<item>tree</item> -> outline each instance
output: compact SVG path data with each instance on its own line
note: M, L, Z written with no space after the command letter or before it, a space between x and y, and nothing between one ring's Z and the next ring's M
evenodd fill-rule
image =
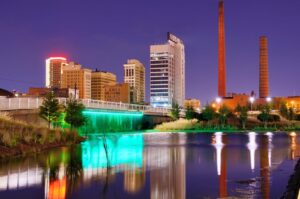
M66 111L65 121L69 124L71 125L71 129L75 127L76 128L78 128L82 126L86 123L86 119L82 113L84 109L85 108L83 104L79 102L75 99L69 99L67 102L66 108L65 113Z
M219 112L219 121L221 125L222 128L224 128L226 123L227 123L227 121L228 117L231 112L228 108L228 107L224 105L220 107Z
M288 119L290 120L294 120L295 118L295 112L293 108L291 106L288 110Z
M246 128L246 124L248 117L248 108L247 106L243 106L243 107L239 105L238 104L236 111L237 111L239 120L242 127L244 129Z
M262 108L260 116L262 120L264 123L264 128L267 128L267 124L270 117L271 109L269 105L264 105L266 106L262 106L264 107Z
M281 103L280 106L279 111L281 115L287 119L289 118L288 115L289 115L288 112L289 112L287 107L285 103Z
M172 106L171 112L171 116L173 119L174 120L178 120L179 118L180 112L180 108L178 104L177 103L173 103Z
M187 106L185 114L186 119L189 120L194 119L196 115L196 114L192 106Z
M55 96L53 92L48 92L50 93L47 93L45 98L42 104L39 109L39 114L40 116L48 121L48 125L49 129L51 127L51 123L57 121L59 117L60 113L59 109L60 109L59 105L59 101L55 98Z
M212 107L208 105L207 105L202 112L202 118L208 122L209 125L210 123L210 121L214 119L216 114L215 109Z

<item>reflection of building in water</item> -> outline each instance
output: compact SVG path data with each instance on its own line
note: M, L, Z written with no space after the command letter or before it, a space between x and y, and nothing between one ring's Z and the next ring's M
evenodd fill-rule
M41 184L43 180L43 170L36 164L34 165L30 164L30 161L25 161L26 164L18 165L17 167L11 166L8 168L3 167L0 171L0 191L5 190L11 190L24 188L38 185L42 185Z
M186 196L186 175L185 171L186 167L185 158L185 146L184 146L186 139L185 135L181 134L175 134L171 135L165 134L160 134L156 137L150 135L146 136L145 140L149 146L144 150L147 155L147 165L151 165L150 177L151 189L150 187L151 195L151 199L184 199ZM158 138L160 145L156 145L157 143Z
M262 197L265 199L271 198L270 197L270 172L271 166L270 168L271 162L271 157L270 159L271 153L272 137L271 133L267 133L267 134L261 137L260 144L261 148L260 149L260 167L261 185Z
M250 158L251 170L253 171L255 168L255 152L257 148L256 137L257 134L255 132L251 132L248 134L249 140L249 141L247 145L248 149L250 153Z
M125 171L124 174L124 190L125 190L130 193L135 193L141 190L145 184L146 178L146 166L144 163L143 166L140 170L140 168L129 168L129 170Z
M216 155L217 171L219 176L220 190L219 194L221 199L222 198L227 197L227 167L226 169L227 152L226 147L223 146L226 144L226 139L222 134L221 132L217 132L212 138L212 143L216 149Z

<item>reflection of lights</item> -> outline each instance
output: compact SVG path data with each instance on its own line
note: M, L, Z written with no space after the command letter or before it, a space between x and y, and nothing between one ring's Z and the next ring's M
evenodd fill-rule
M271 161L272 151L272 141L273 133L269 132L268 131L265 135L269 136L268 137L268 159L269 167L271 167L272 162L271 164L272 159Z
M216 132L214 135L215 143L213 144L216 149L217 157L217 169L218 175L221 175L221 160L222 156L221 158L222 149L224 145L222 142L222 132Z
M289 135L292 137L295 137L297 134L295 132L291 132Z
M64 199L66 196L66 177L62 178L64 179L53 181L50 183L48 199Z
M257 148L256 137L257 134L255 132L251 132L249 134L248 133L249 141L247 145L248 148L250 152L250 156L251 168L253 171L255 168L255 152Z

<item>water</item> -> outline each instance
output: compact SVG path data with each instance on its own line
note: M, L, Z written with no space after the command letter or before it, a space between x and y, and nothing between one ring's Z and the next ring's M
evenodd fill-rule
M213 134L157 133L147 133L145 134L122 134L108 135L104 138L97 136L90 137L87 141L71 148L66 147L45 152L39 155L5 161L0 164L0 198L54 198L58 199L63 198L111 198L174 199L215 198L235 197L240 198L279 198L283 193L300 154L300 134L275 133L259 134L254 133L242 134L227 134L217 133Z

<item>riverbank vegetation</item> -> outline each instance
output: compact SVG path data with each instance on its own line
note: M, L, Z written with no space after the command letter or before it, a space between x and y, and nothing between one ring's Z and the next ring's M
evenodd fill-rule
M15 155L21 155L25 153L38 152L45 149L78 143L85 139L78 134L77 129L78 128L85 124L86 120L82 114L84 106L75 99L71 99L67 101L66 106L59 104L53 93L48 93L40 108L39 115L48 122L48 127L49 128L37 125L31 125L22 121L15 120L6 113L4 112L0 112L0 158ZM69 128L61 128L58 122L62 122L68 124L63 127L71 127ZM66 112L66 115L61 113Z
M163 131L173 131L188 130L209 131L207 132L216 131L300 131L300 121L296 119L300 119L300 115L292 109L282 107L279 111L272 110L272 106L270 105L261 106L259 111L255 112L249 111L249 108L247 107L238 106L235 110L231 110L225 106L221 106L217 109L209 105L207 105L202 111L201 113L195 112L192 107L187 107L185 110L185 117L179 118L172 116L173 121L161 124L156 126L154 130ZM183 112L178 106L179 105L174 105L172 109L171 114L176 116Z

